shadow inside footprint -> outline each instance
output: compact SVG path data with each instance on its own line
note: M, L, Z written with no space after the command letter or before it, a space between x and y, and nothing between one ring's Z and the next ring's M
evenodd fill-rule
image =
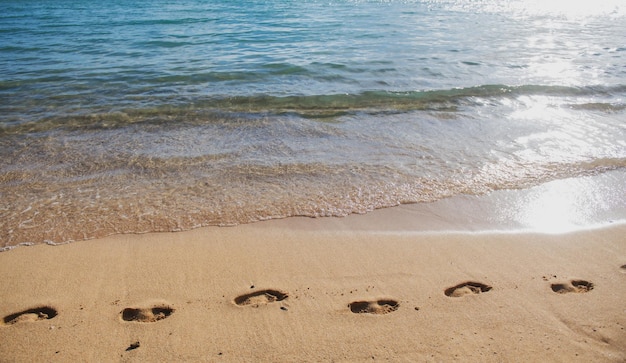
M124 321L149 322L154 322L165 319L171 315L174 311L176 310L168 306L155 306L147 308L126 308L121 312L121 316Z
M394 300L381 299L376 301L358 301L350 303L348 306L352 312L358 314L362 313L377 314L386 314L398 310L399 306L398 302Z
M553 292L561 294L568 293L585 293L590 291L594 289L594 284L590 282L583 280L573 280L568 283L557 283L550 285Z
M288 298L288 294L277 290L261 290L255 292L243 295L236 297L234 301L236 305L243 306L252 306L257 307L261 305L284 300Z
M22 322L31 322L43 320L51 319L57 316L57 312L54 308L47 306L38 307L26 310L6 316L3 320L4 324L10 325Z
M449 297L461 297L467 295L474 294L478 294L490 291L492 287L481 283L475 282L465 282L449 288L444 291L445 295Z

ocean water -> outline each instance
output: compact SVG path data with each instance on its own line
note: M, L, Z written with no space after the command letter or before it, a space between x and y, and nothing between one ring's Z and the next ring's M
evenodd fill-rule
M339 216L407 203L431 202L459 194L481 195L495 190L528 188L556 179L599 174L626 166L626 4L620 0L585 2L522 0L408 0L404 1L270 0L154 0L148 1L2 0L0 6L0 247L27 243L61 243L121 233L183 230L208 225L231 225L291 216Z

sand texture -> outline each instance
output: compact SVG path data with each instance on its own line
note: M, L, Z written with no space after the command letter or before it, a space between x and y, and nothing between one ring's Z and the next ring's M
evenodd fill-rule
M369 218L391 218L402 209L363 216L314 220L298 218L225 228L213 227L178 233L125 235L59 246L37 245L0 253L0 362L204 361L208 362L431 361L507 362L514 361L594 362L622 362L626 360L626 225L616 224L605 228L564 234L496 233L430 233L397 229L378 230L360 227Z

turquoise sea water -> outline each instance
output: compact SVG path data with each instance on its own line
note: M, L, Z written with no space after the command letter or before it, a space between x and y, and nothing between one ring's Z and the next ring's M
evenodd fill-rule
M246 1L191 0L111 1L0 1L0 245L9 246L25 242L66 242L118 233L183 230L204 225L229 225L297 215L314 216L346 215L406 203L433 201L459 194L481 194L500 189L526 188L552 180L625 168L626 156L626 3L610 0L578 5L562 1L515 0L311 1L268 0Z

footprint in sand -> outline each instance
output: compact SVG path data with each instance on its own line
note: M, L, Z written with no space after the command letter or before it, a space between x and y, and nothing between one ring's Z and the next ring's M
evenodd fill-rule
M445 295L449 297L461 297L467 295L484 293L490 291L492 287L481 283L475 282L465 282L449 288L444 291Z
M146 323L159 321L164 319L170 316L175 310L175 309L167 305L155 305L145 308L127 308L123 310L120 314L123 321L135 322L139 322Z
M557 283L551 284L551 289L556 293L562 294L567 293L585 293L590 291L594 289L594 284L590 282L583 280L573 280L568 283Z
M257 307L271 303L284 300L288 298L288 294L284 292L277 290L260 290L251 293L239 296L234 299L235 304L242 306L248 306Z
M358 314L362 313L375 314L379 315L384 314L390 313L395 311L399 309L399 304L397 301L389 299L382 299L375 301L356 301L349 304L348 306L352 312Z
M620 265L620 270L621 272L626 274L626 264L625 264L621 266Z
M58 315L57 310L51 307L47 306L43 306L26 310L16 313L4 317L3 321L5 325L12 325L17 323L28 322L34 322L36 321L52 319Z

